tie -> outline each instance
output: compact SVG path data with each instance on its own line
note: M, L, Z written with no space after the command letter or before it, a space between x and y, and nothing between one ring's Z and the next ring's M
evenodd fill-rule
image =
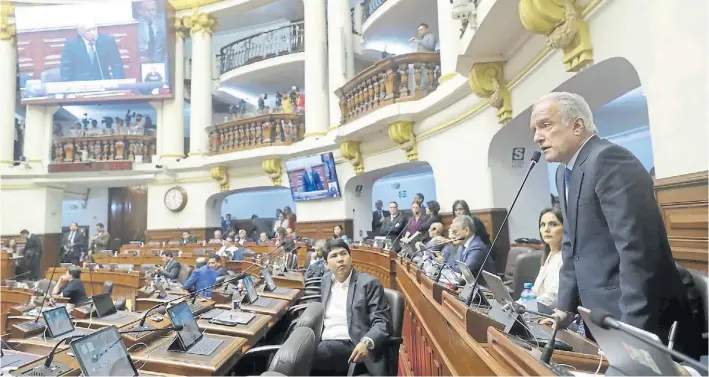
M465 247L462 245L457 248L456 256L457 256L456 260L459 261L464 262L464 258Z
M88 51L89 49L89 55L91 62L92 65L94 65L95 61L95 52L96 54L95 45L93 42L89 42Z
M154 54L156 46L155 35L152 23L148 23L148 31L149 35L148 48L148 53L150 58L152 58Z
M383 217L383 213L380 209L378 212L378 215L380 218Z
M72 243L74 242L75 232L72 231L69 236L69 240L71 244Z
M564 178L565 196L566 200L568 200L568 190L570 180L571 170L567 168L565 168L564 174Z

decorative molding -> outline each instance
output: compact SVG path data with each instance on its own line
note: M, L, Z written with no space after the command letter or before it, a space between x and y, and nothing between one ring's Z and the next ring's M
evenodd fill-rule
M312 132L306 133L303 135L303 139L304 138L315 136L323 136L327 135L327 132L325 131L319 131L317 132Z
M213 33L213 29L216 22L216 20L207 13L199 13L196 8L194 8L195 12L192 16L184 16L182 20L183 25L190 30L190 36L193 37L197 33L201 32L205 32L211 34Z
M360 150L360 141L355 141L350 140L340 143L340 151L341 155L351 163L354 168L356 174L360 174L364 172L364 164L362 154Z
M174 25L175 29L176 37L184 39L187 35L188 27L186 27L184 18L189 18L187 17L182 17L176 16Z
M219 185L220 191L224 192L230 190L229 183L228 168L225 166L219 166L210 168L210 175L217 183Z
M221 0L169 0L170 4L178 11L192 9L196 7L208 5L220 2Z
M575 0L520 0L519 7L520 18L524 27L532 33L547 35L547 45L553 49L561 49L563 53L562 61L565 65L568 72L577 72L589 65L593 62L593 49L587 24L583 19L582 11L578 8Z
M414 122L410 121L398 121L390 124L388 130L389 138L400 146L400 148L406 152L408 161L418 161L418 147L416 137L413 132L413 128Z
M490 62L486 63L478 63L474 64L469 75L469 85L472 91L479 97L489 99L490 105L498 110L497 117L498 123L503 124L512 119L512 110L510 93L504 81L504 62Z
M441 75L438 80L439 84L442 84L447 81L458 75L458 73L456 72L450 72Z
M2 1L0 4L0 40L6 40L10 42L14 47L16 40L16 29L14 21L14 6L8 2Z
M279 159L267 159L262 161L262 166L264 170L272 181L275 186L280 186L282 183L282 176L283 172L282 165L282 161Z

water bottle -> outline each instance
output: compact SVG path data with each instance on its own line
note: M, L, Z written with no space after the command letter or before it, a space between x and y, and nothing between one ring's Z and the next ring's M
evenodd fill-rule
M528 310L534 311L538 311L537 300L535 293L532 289L533 285L532 283L524 283L524 289L521 294L520 299L522 305Z

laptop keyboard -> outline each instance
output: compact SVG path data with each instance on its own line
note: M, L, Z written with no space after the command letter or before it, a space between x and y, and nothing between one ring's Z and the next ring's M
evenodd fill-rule
M203 337L203 338L190 348L186 353L209 356L224 342L222 340L210 338Z
M126 313L114 312L116 313L108 314L110 315L101 316L100 318L104 320L109 320L113 321L115 320L119 320L129 315Z
M272 300L268 298L260 297L255 301L255 302L250 305L252 305L266 307L270 306L272 304Z
M226 311L223 309L213 309L203 314L200 318L201 319L209 320L218 317L222 313Z
M255 315L251 313L237 312L226 312L214 318L210 321L211 323L224 325L229 326L235 326L241 324L245 325L249 323L255 316Z

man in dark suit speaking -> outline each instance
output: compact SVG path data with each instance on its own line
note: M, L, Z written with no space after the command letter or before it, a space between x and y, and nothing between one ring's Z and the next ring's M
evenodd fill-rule
M301 178L302 178L303 190L305 192L310 192L323 190L323 183L318 173L312 170L312 167L306 166Z
M60 71L62 81L83 81L117 79L125 78L122 62L115 39L111 36L98 33L97 26L93 20L81 20L77 26L77 37L66 39L64 47L61 54Z
M583 97L570 93L549 93L534 105L530 125L534 135L534 140L541 148L547 161L561 163L557 171L556 180L564 222L562 249L563 264L559 276L558 309L555 313L562 327L568 325L579 305L595 310L605 311L626 323L656 334L667 343L669 330L674 321L678 322L676 345L683 352L696 356L697 345L701 339L689 307L687 293L676 268L659 208L654 196L653 181L638 159L628 150L598 137L591 110Z

